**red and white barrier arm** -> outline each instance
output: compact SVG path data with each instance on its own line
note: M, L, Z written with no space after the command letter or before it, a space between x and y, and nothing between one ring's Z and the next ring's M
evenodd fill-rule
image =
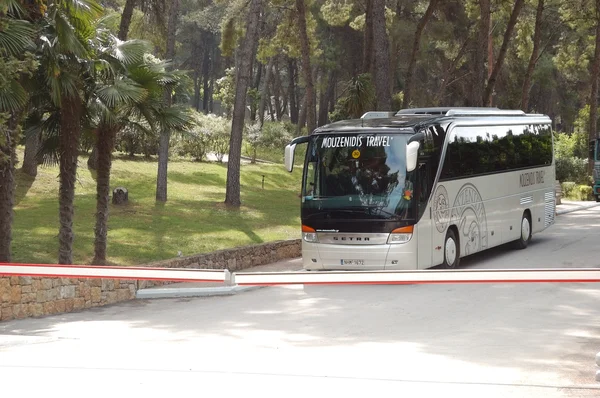
M0 263L0 276L29 276L75 278L92 278L125 279L155 280L170 281L193 282L224 282L230 280L230 273L226 270L208 270L173 268L132 267L94 266L70 265L36 264Z
M576 269L537 269L515 270L434 270L406 271L380 271L372 272L368 271L302 272L295 272L235 273L233 282L239 285L284 285L295 284L318 285L368 284L445 284L468 283L520 283L549 282L553 283L564 282L600 282L600 269L589 268L585 269L578 268Z

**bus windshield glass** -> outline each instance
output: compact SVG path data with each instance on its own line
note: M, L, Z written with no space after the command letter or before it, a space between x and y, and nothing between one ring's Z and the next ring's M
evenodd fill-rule
M406 153L407 135L384 133L363 134L317 135L309 143L307 168L305 170L302 201L303 217L307 218L370 219L382 219L397 220L414 218L412 198L415 183L413 173L406 173Z

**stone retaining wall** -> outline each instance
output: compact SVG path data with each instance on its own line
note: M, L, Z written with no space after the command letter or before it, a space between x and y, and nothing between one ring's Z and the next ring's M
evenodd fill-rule
M7 320L12 319L55 314L110 304L135 298L137 287L137 280L87 279L28 277L13 277L0 277L0 320Z
M294 240L278 241L243 247L222 250L214 252L166 260L149 264L148 266L167 268L187 268L210 269L227 269L232 272L242 270L254 266L272 263L286 259L299 257L301 254L301 239Z
M164 284L169 282L126 280L76 278L13 277L0 277L0 321L14 319L56 314L111 304L134 299L138 289ZM231 249L162 261L146 265L152 267L175 268L227 269L233 272L259 265L267 264L286 259L298 257L302 254L300 240L272 242L245 247Z

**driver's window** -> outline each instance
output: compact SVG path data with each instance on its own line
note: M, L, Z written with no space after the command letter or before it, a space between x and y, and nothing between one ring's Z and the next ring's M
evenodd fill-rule
M302 196L308 197L306 196L312 197L316 194L315 190L316 172L315 173L316 165L315 161L308 163L304 191Z

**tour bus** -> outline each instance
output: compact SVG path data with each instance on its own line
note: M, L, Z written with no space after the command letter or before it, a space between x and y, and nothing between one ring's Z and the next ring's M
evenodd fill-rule
M285 167L292 172L296 145L307 143L302 182L301 205L303 268L307 270L361 270L424 269L440 265L445 268L457 268L462 257L509 242L521 249L526 248L533 235L554 223L555 214L553 137L550 120L547 116L494 108L423 108L402 110L396 113L369 112L360 119L337 122L316 129L312 134L294 139L285 149Z

